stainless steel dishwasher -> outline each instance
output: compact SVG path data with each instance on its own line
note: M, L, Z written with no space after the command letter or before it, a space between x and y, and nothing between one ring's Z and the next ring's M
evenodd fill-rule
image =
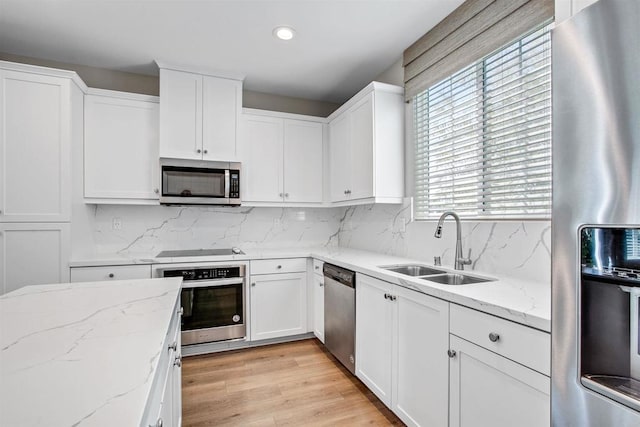
M324 262L323 272L324 276L324 297L325 347L355 376L355 310L356 306L355 289L355 272Z

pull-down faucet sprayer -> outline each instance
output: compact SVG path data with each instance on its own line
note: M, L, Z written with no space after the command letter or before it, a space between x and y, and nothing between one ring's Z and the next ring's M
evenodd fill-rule
M463 270L465 265L470 265L472 262L470 258L470 250L468 258L464 258L462 254L461 231L461 225L459 216L455 212L451 211L447 211L442 214L438 221L434 235L437 238L441 238L444 221L447 216L452 216L456 222L456 242L455 255L454 268L457 270Z

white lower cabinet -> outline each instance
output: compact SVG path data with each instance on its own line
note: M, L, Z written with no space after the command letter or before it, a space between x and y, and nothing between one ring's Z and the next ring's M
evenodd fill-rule
M182 361L181 350L181 311L179 303L173 315L170 327L161 352L158 367L143 420L141 426L160 427L180 427L182 423L181 368Z
M324 276L321 274L313 274L312 284L313 294L313 331L315 336L324 344Z
M550 378L524 366L451 334L450 342L451 348L455 353L450 362L450 426L499 427L511 427L516 425L520 427L546 427L550 425Z
M386 406L391 407L391 380L393 329L394 304L388 297L391 293L393 285L389 283L363 275L357 273L356 278L356 375Z
M358 275L356 281L357 294L356 311L356 371L359 378L389 407L408 425L419 426L446 426L448 417L447 403L448 375L448 329L449 303L368 276Z
M0 295L28 285L69 282L69 271L68 262L70 251L70 227L68 223L0 223Z
M250 332L251 340L259 340L307 333L307 308L306 259L294 260L264 260L251 262L250 321ZM253 274L253 272L269 271L272 266L283 273L261 274ZM292 270L303 270L297 272Z
M450 332L450 395L449 399L450 425L454 427L463 426L498 427L502 426L545 427L550 425L550 334L513 322L451 303Z
M392 409L404 423L410 426L427 426L432 427L447 426L448 422L447 400L448 370L449 359L447 355L449 340L449 303L396 285L392 296L398 298L394 301L395 309L394 341L392 347Z
M152 277L151 269L151 265L124 265L120 266L109 266L87 267L71 267L70 282L90 282L108 280L148 279Z

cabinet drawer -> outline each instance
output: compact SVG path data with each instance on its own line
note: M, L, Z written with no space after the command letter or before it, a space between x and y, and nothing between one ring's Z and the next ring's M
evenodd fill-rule
M77 267L71 268L71 282L85 282L111 280L147 279L151 278L151 265L127 265L125 266L112 266L90 267Z
M316 274L323 274L323 268L324 262L320 260L316 259L313 259L313 273Z
M450 332L455 335L531 368L548 376L550 375L550 334L522 325L484 313L457 305L451 303L450 320Z
M291 259L272 259L251 261L251 275L260 274L286 273L295 272L306 272L307 258L293 258Z

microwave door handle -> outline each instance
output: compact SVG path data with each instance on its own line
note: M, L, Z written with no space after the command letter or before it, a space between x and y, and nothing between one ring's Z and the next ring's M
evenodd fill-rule
M228 199L229 199L230 195L230 173L229 169L226 169L225 172L225 198Z

